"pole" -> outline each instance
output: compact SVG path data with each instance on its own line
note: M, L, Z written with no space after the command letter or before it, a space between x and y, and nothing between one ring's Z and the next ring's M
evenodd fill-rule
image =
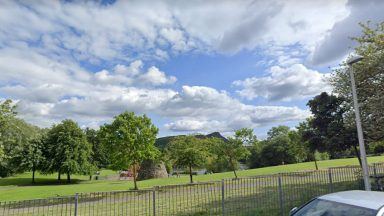
M77 216L78 214L78 201L79 195L77 192L75 195L75 201L74 205L75 203L74 210L74 216Z
M279 198L279 202L280 212L282 216L284 215L284 202L283 197L282 182L281 176L279 173L278 178L278 186Z
M371 186L369 180L369 174L368 170L366 153L365 148L363 134L360 115L359 107L358 103L357 96L355 81L353 70L353 64L352 66L351 64L349 69L352 87L353 100L354 104L356 120L356 125L358 134L358 138L360 151L360 155L362 163L363 176L365 188L366 192L371 190Z
M221 199L222 211L222 215L224 216L225 214L225 186L224 179L222 179L221 184Z
M332 173L331 168L328 168L328 173L329 183L329 187L331 194L333 191L333 186Z
M154 186L152 193L152 197L153 201L152 199L153 211L153 216L156 216L156 190L159 188L155 187Z

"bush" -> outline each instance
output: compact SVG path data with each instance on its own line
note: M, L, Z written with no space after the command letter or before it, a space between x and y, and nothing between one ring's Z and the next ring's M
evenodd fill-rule
M228 162L228 161L223 158L212 158L208 163L206 166L207 172L211 172L216 173L229 171L233 170L231 168L231 166Z
M315 157L317 161L325 160L329 160L330 158L330 157L329 153L325 152L322 153L317 151L315 153Z
M371 144L370 143L370 147L372 148L374 154L380 154L384 153L384 141L378 141L380 142L375 142Z
M262 163L261 150L258 150L260 149L256 147L252 147L250 151L251 153L247 161L247 165L248 165L250 169L262 167L263 164Z

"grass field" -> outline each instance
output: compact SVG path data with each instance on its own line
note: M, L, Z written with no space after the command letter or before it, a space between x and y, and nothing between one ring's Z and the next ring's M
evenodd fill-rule
M30 173L25 173L16 176L2 179L0 179L0 201L31 199L60 196L72 195L78 192L112 191L121 190L126 190L132 188L133 184L131 181L127 181L95 180L89 181L87 176L71 176L75 183L69 184L62 183L58 184L56 181L56 175L37 175L37 185L31 185ZM285 165L240 171L238 173L239 177L273 174L283 172L288 172L308 170L314 170L314 165L313 161L304 163ZM178 178L174 177L161 179L153 179L138 182L139 188L149 188L149 187L166 185L188 183L188 176L182 176ZM344 159L319 161L319 169L325 168L352 165L358 165L358 161L354 158ZM226 172L214 174L194 176L194 180L200 182L205 181L220 180L224 178L233 178L233 172ZM384 156L377 156L368 158L368 163L384 162ZM117 173L116 172L108 170L101 171L101 176L106 176Z

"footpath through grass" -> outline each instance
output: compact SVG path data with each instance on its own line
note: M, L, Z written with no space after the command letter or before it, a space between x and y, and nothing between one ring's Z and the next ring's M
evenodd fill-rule
M80 176L76 175L72 176L73 184L57 183L56 175L43 175L37 174L36 183L35 185L31 185L31 173L25 173L16 176L2 179L0 179L0 201L33 199L60 196L73 195L77 192L90 192L105 191L128 190L133 187L133 182L121 180L95 180L89 181L89 176ZM306 162L302 163L276 166L240 171L238 173L239 177L274 174L284 172L289 172L309 170L314 170L314 162ZM154 186L158 186L189 183L189 176L180 176L179 178L175 177L159 179L151 179L138 182L139 189L150 188ZM358 165L358 160L355 158L350 158L348 159L343 159L320 161L318 163L320 169L331 167L345 166L350 165ZM194 176L194 180L199 182L208 181L220 180L224 178L233 178L233 172L226 172L224 173L220 173L205 175ZM368 157L368 163L384 162L384 156ZM109 170L103 170L100 176L106 176L116 174L116 172Z

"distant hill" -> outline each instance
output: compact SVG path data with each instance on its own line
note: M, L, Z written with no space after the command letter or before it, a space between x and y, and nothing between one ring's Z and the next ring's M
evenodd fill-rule
M170 142L174 139L181 136L186 136L184 135L179 135L177 136L171 136L163 137L156 139L155 146L159 148L160 149L165 149ZM213 137L221 139L225 141L227 141L227 139L218 132L214 132L206 135L203 135L199 134L194 136L198 138L200 139L211 138Z

